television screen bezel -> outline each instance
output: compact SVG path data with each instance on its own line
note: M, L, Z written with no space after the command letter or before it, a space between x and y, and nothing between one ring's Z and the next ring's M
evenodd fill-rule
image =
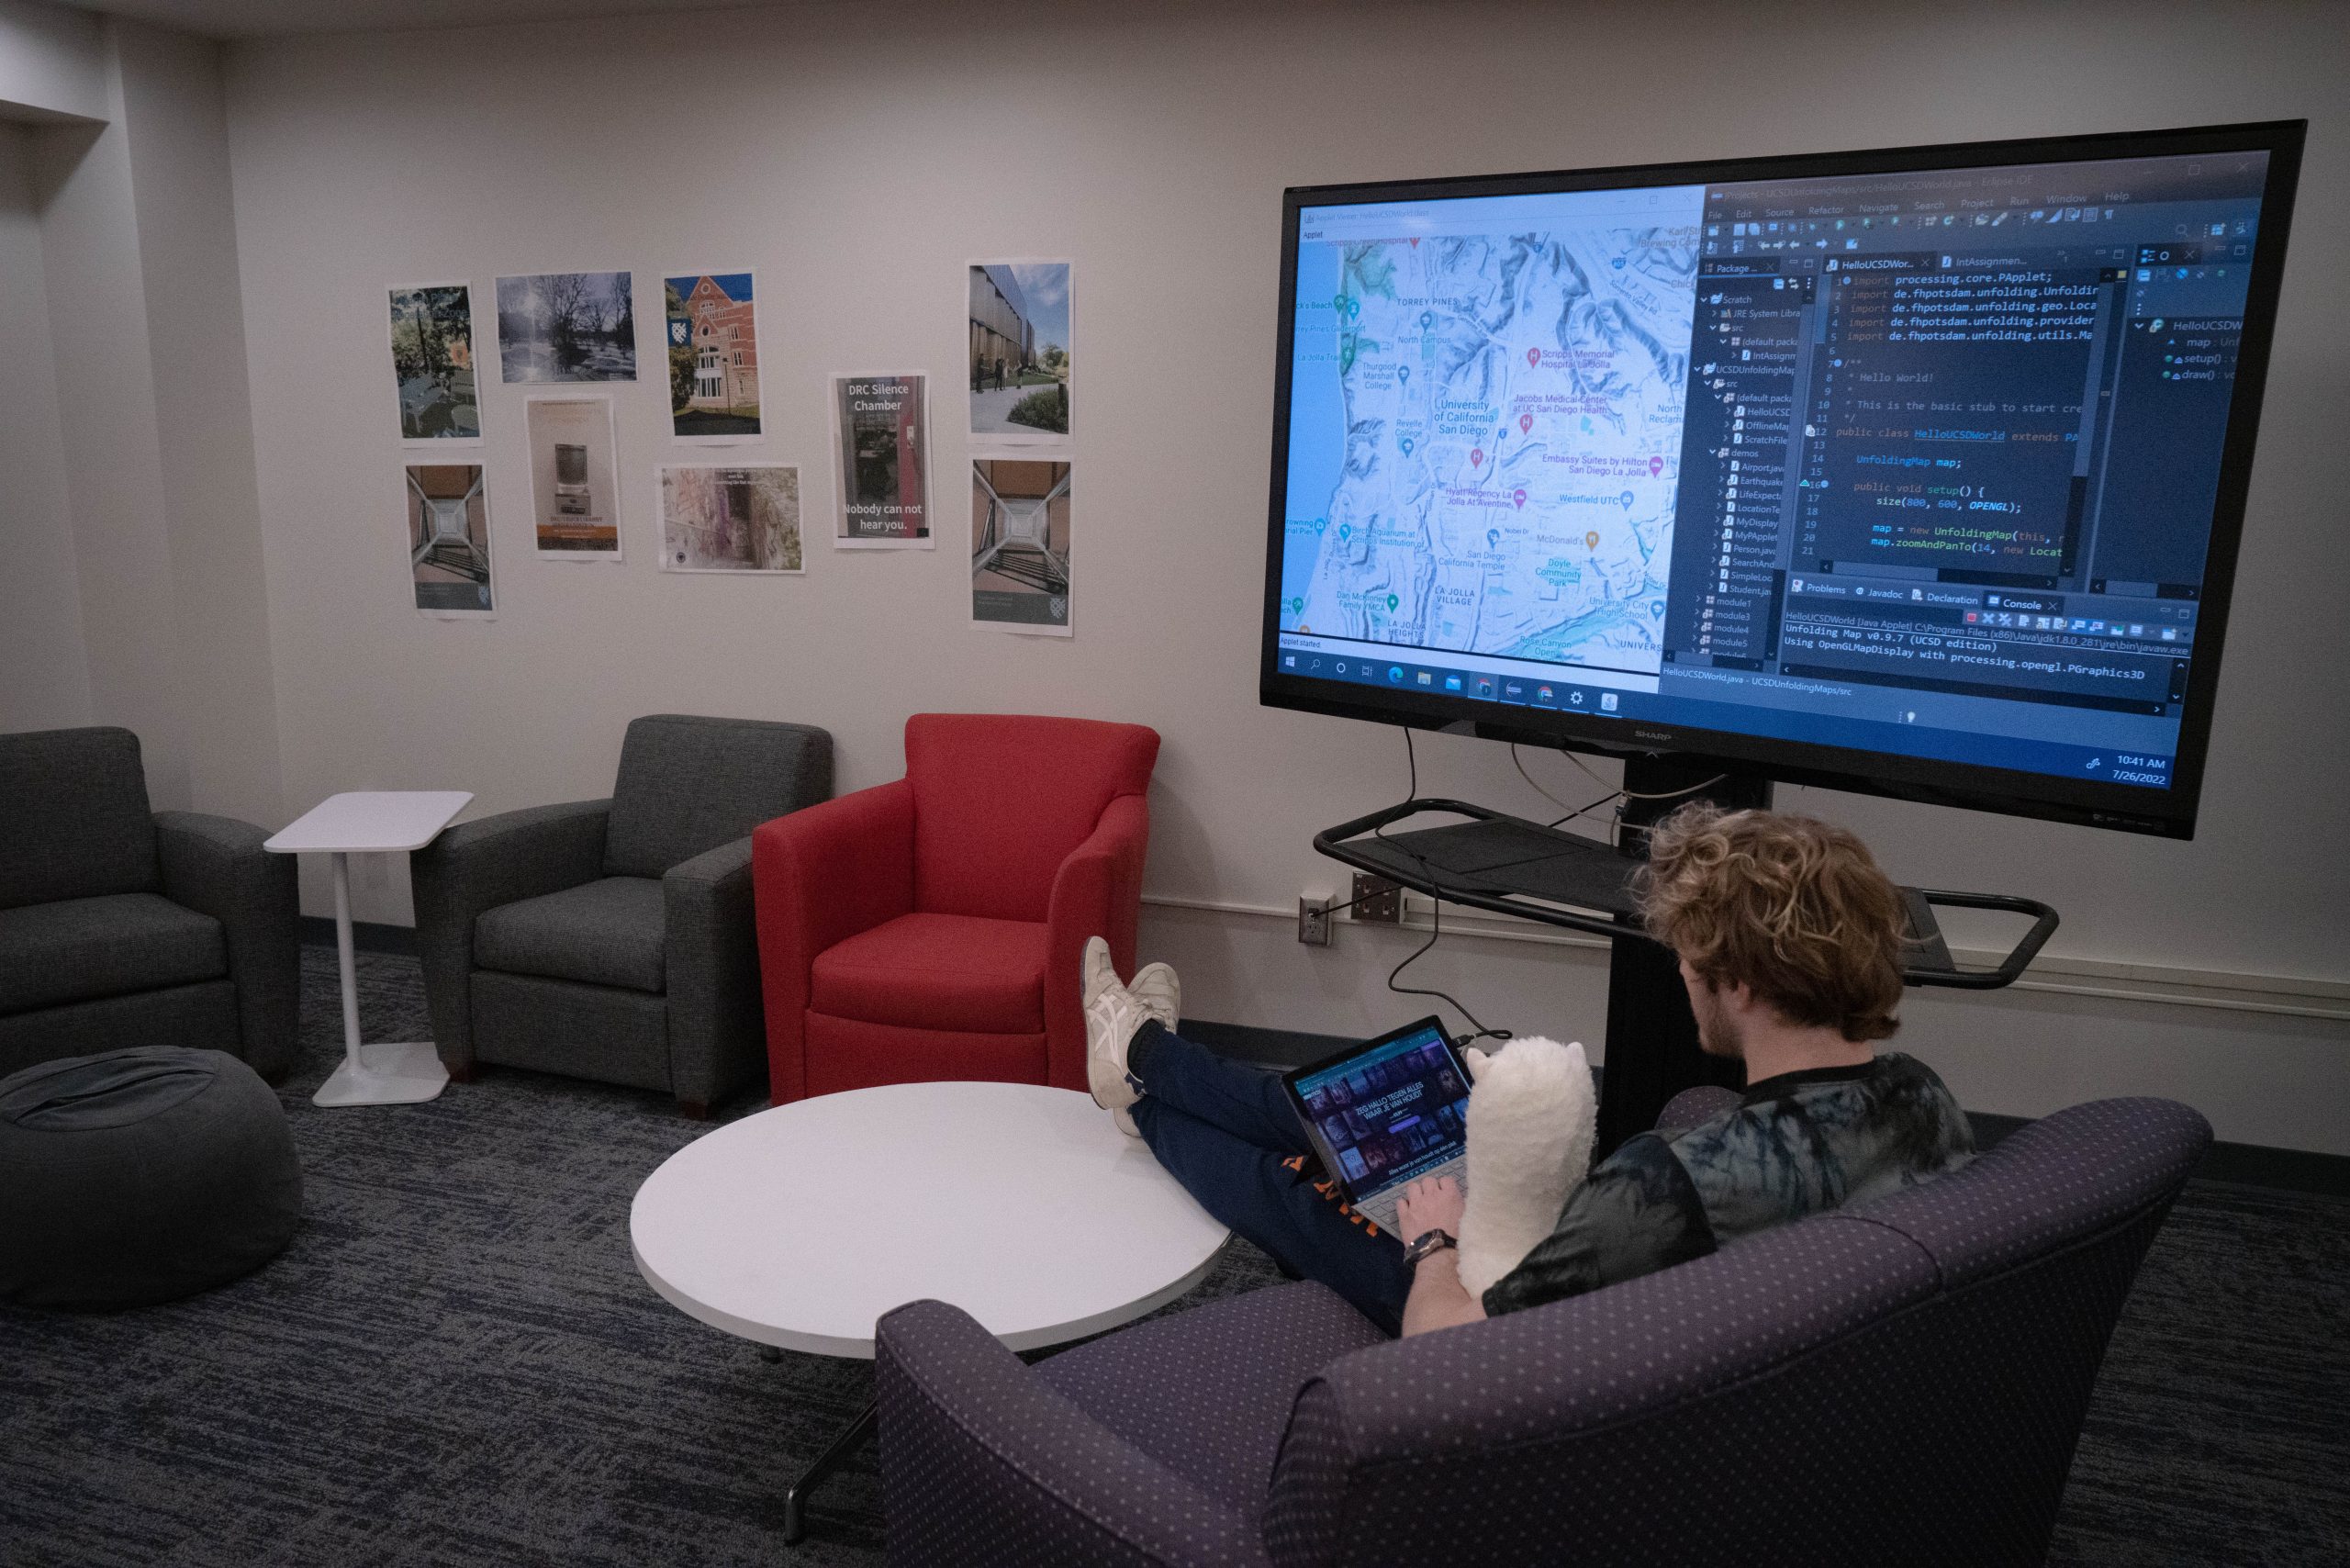
M1618 756L1658 755L1788 782L2182 839L2194 836L2290 222L2308 121L2293 120L1507 174L1290 187L1284 191L1272 449L1258 697L1261 705ZM2179 735L2168 790L1565 710L1507 706L1479 699L1364 687L1280 671L1280 589L1286 528L1300 213L1311 207L1710 184L2244 151L2265 151L2269 159L2250 275Z

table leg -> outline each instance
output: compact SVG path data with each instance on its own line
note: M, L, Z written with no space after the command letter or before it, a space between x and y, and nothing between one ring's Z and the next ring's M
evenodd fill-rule
M345 1048L344 1070L355 1076L364 1071L361 1052L361 1036L357 1003L348 853L338 851L331 854L331 860L342 1020Z
M878 1421L878 1398L868 1399L858 1414L787 1491L784 1508L783 1538L786 1544L797 1544L804 1536L803 1506L807 1496L816 1484L855 1451L872 1435Z
M363 1048L359 1021L347 852L331 853L341 995L345 1048L344 1060L313 1096L313 1103L323 1107L420 1103L437 1097L449 1079L431 1042L387 1043Z

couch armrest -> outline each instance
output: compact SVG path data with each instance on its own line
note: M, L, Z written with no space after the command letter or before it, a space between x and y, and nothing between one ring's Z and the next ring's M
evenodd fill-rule
M599 799L509 812L447 828L431 843L409 856L419 951L438 1055L452 1070L469 1070L475 1058L470 1028L471 949L476 918L488 909L583 884L600 877L610 801Z
M752 834L755 896L772 1098L778 1104L805 1093L804 1019L812 962L826 947L912 911L913 878L913 804L911 786L902 779L809 806L759 825Z
M705 1107L713 1105L764 1066L763 1014L754 899L751 837L747 834L672 867L663 877L666 988L673 1092L679 1101Z
M1044 1007L1047 1039L1047 1081L1057 1087L1080 1090L1086 1087L1085 1033L1079 981L1080 958L1086 939L1099 934L1106 938L1118 973L1130 978L1134 970L1142 875L1148 837L1148 810L1142 795L1115 796L1104 809L1091 834L1070 854L1057 872L1048 903Z
M235 984L242 1058L266 1081L276 1083L291 1070L297 1055L300 992L299 897L296 857L266 852L264 830L235 819L194 812L168 812L154 813L164 897L216 920L223 926L231 980Z
M1268 1562L1252 1518L1227 1506L1094 1420L1040 1378L962 1310L936 1301L918 1301L882 1316L876 1330L876 1384L888 1556L892 1565L1024 1565L1045 1562L1153 1565L1263 1564Z

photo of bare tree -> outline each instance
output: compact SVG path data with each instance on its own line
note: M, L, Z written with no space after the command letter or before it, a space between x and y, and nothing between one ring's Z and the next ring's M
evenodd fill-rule
M632 273L623 271L501 276L496 280L502 380L508 384L635 381L637 358Z

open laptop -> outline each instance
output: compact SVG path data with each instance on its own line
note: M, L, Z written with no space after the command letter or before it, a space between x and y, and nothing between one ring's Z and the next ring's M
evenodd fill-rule
M1471 1075L1438 1019L1433 1015L1282 1075L1283 1089L1328 1173L1340 1184L1353 1206L1382 1229L1394 1234L1397 1204L1404 1186L1423 1177L1465 1177L1466 1114Z

